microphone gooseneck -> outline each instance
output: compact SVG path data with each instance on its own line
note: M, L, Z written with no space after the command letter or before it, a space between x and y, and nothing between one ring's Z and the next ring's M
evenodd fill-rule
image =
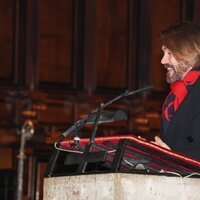
M117 101L126 96L134 95L153 88L152 84L151 86L149 86L132 91L129 91L127 90L122 94L109 101L106 103L101 103L99 108L93 112L88 115L87 117L77 121L66 131L56 140L55 145L60 142L66 137L76 130L80 130L83 126L85 124L94 124L93 129L91 137L92 138L94 139L92 135L93 135L95 131L95 135L99 123L103 123L116 121L121 120L126 120L127 118L127 116L125 112L121 110L113 111L104 111L105 108L111 104Z

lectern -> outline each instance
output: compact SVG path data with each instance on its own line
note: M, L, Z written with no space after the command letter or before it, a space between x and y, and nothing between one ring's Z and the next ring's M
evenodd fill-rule
M46 171L44 183L44 200L57 199L61 200L72 199L89 199L93 200L108 199L118 200L139 199L199 199L200 193L199 186L200 188L200 162L180 154L165 149L161 147L133 136L118 136L112 137L95 138L92 151L84 154L89 139L81 139L78 143L73 141L62 141L53 153Z

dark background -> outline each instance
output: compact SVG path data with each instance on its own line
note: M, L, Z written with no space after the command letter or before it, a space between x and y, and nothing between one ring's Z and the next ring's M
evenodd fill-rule
M24 177L24 199L42 199L43 175L54 141L59 135L76 121L98 107L101 102L105 102L127 90L133 90L150 85L154 85L153 90L133 97L125 98L109 107L110 110L123 109L128 115L128 121L106 124L99 127L98 136L104 136L120 134L138 134L150 139L159 134L162 102L168 91L168 86L165 81L165 71L160 63L162 55L159 31L170 25L185 20L200 21L199 7L200 1L196 0L0 0L0 141L0 174L3 174L1 189L2 199L12 199L9 192L15 190L13 185L5 184L16 179L17 157L20 141L20 133L23 122L28 119L33 121L35 126L35 133L31 141L27 142L25 150L26 155ZM90 136L90 126L85 126L82 132L83 137Z

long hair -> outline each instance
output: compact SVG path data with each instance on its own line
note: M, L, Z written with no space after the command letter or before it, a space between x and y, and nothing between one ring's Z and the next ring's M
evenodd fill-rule
M186 22L182 22L179 24L171 26L164 30L160 32L160 35L163 45L167 47L171 52L177 61L182 62L188 66L193 67L191 68L200 66L200 25L196 23L187 21Z

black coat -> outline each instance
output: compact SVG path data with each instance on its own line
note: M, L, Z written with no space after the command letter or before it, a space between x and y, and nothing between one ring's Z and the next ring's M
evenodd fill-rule
M166 135L161 137L162 140L167 144L168 144L171 149L186 155L187 156L195 159L200 160L200 79L198 79L194 85L192 87L189 93L184 100L175 113L170 123L168 129L167 127Z

